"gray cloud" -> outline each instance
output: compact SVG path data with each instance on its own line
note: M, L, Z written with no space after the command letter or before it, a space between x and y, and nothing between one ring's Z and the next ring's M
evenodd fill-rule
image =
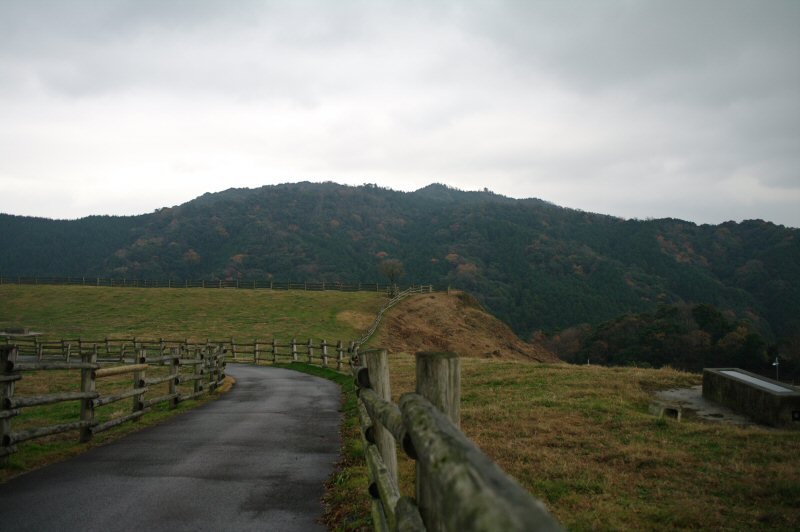
M440 180L464 188L488 188L517 197L537 196L563 205L624 216L677 216L704 223L758 217L800 227L800 106L800 3L792 1L493 2L151 1L7 1L0 3L0 189L15 213L71 217L98 212L141 212L184 201L207 191L300 179L373 182L403 190ZM115 192L132 179L159 187L160 193L139 198ZM48 200L54 190L73 190L77 187L88 191L59 202Z

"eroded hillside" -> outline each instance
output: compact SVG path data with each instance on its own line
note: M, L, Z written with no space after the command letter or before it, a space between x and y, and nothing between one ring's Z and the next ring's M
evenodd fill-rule
M392 352L451 351L466 357L499 358L525 360L541 362L559 362L558 358L546 349L526 343L519 339L508 326L482 309L475 299L467 294L459 292L453 294L437 293L414 296L400 303L386 314L377 335L370 343L387 348Z

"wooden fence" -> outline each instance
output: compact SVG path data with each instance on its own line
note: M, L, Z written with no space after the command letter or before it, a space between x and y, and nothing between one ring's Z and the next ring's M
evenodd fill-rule
M238 341L234 338L220 339L206 339L204 345L212 344L224 347L234 361L259 363L264 362L279 363L297 361L316 363L326 367L335 363L337 370L341 371L346 359L345 353L353 354L375 334L385 312L407 297L416 294L433 292L433 285L411 286L398 293L380 309L369 329L360 337L352 341L330 343L323 339L316 343L313 339L299 340L295 338L282 342L274 338L267 341L261 341L257 338L250 341ZM139 351L157 352L162 357L173 348L187 351L198 346L187 339L106 338L100 339L86 339L80 338L51 340L25 330L0 332L0 345L16 345L20 356L34 357L38 360L60 359L68 362L74 358L80 359L85 353L96 353L99 362L130 362Z
M349 357L355 347L353 342L344 342L340 340L335 343L330 343L323 339L315 343L313 339L301 340L294 338L287 342L282 343L274 338L269 342L260 342L256 339L251 343L241 343L232 338L229 344L230 348L231 360L237 362L252 362L256 364L269 363L276 364L292 362L302 362L319 365L325 367L335 367L338 371L342 371L343 367L349 364Z
M373 323L366 333L354 341L355 348L357 348L366 343L376 331L380 323L385 312L394 306L399 302L413 294L426 293L432 293L434 290L432 285L422 285L420 286L412 286L396 294L379 311Z
M458 357L451 353L416 353L416 393L403 394L399 406L391 402L390 379L386 350L369 350L354 358L352 370L359 388L359 410L369 472L373 519L376 530L481 531L539 531L562 530L561 526L549 513L546 508L477 448L459 429L460 365ZM396 446L398 442L409 457L416 461L416 500L400 495L398 487Z
M146 288L164 288L253 289L280 290L335 291L356 291L389 292L393 285L377 283L308 282L275 281L263 280L223 279L194 280L180 279L156 280L139 279L90 277L0 276L0 285L6 284L27 285L63 285L117 287Z
M98 357L98 347L96 343L91 350L81 351L74 361L68 357L64 360L20 356L19 349L13 345L0 345L0 464L7 463L9 455L17 451L17 444L33 439L75 430L80 431L80 442L89 441L94 435L146 415L156 405L168 402L173 408L181 401L197 398L213 391L224 382L225 349L218 345L194 346L190 348L172 348L167 352L155 352L142 348L131 358L117 360L123 364L102 367ZM80 370L73 375L80 381L80 391L51 393L42 395L17 395L14 388L28 373L49 370ZM75 421L14 431L11 419L21 414L23 408L61 403L68 401L80 401L80 412ZM131 399L131 412L104 420L96 414L96 409L125 399ZM131 383L122 391L115 390L111 393L99 393L96 381L128 374ZM151 392L160 394L152 398Z

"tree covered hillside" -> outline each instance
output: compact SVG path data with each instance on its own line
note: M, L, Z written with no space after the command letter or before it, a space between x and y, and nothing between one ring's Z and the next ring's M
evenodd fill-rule
M137 217L91 217L75 221L57 221L0 215L0 275L89 275L158 279L216 279L374 282L381 280L380 265L384 259L399 259L404 265L403 283L431 283L468 290L524 338L538 330L553 331L582 323L598 324L626 313L655 311L662 304L708 304L748 322L769 341L800 336L800 231L758 220L702 226L679 220L630 220L567 209L534 199L515 200L488 192L463 192L435 184L409 194L371 186L351 187L328 183L298 183L206 194L190 202Z

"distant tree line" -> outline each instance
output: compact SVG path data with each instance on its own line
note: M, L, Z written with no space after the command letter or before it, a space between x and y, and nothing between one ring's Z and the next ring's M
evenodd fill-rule
M710 304L681 305L662 305L654 312L627 314L595 326L583 324L552 333L537 332L533 336L534 341L548 348L564 360L573 363L649 367L669 366L690 371L700 371L706 367L738 367L775 378L773 362L778 358L785 379L800 379L800 361L793 345L771 344L747 322L733 319Z

